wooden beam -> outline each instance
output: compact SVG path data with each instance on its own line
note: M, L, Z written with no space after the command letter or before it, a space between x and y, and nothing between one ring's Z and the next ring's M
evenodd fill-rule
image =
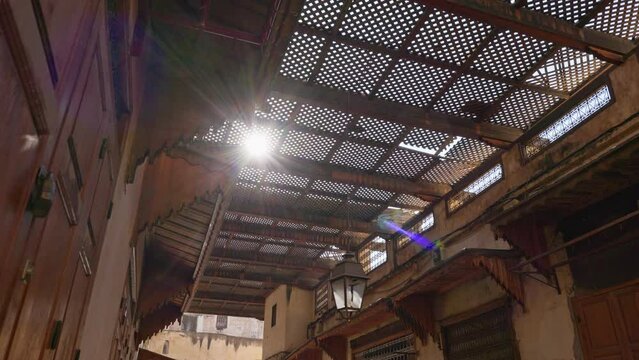
M521 7L513 7L505 2L490 0L420 0L419 2L425 5L430 6L468 18L502 28L522 33L535 38L590 53L605 61L618 64L623 62L626 56L630 54L635 47L634 42L606 33L579 27L572 23L540 12Z
M419 182L374 173L370 173L344 167L277 155L271 155L266 160L250 165L275 171L284 172L311 178L319 179L379 189L391 192L414 195L428 201L435 201L450 191L451 187L446 184ZM212 169L227 167L231 163L237 162L237 159L241 158L240 149L236 146L222 146L211 144L186 149L172 149L171 154L189 161L198 163Z
M305 212L300 212L299 209L280 207L259 208L253 207L249 209L247 205L240 210L238 210L232 205L233 210L227 211L240 215L266 217L278 221L294 222L304 224L310 226L328 227L344 231L348 231L364 233L368 234L377 232L391 234L395 232L379 227L375 223L352 219L323 216Z
M270 238L291 240L295 243L307 244L308 243L315 243L335 246L342 249L347 249L349 242L355 239L342 235L333 235L323 234L307 231L284 229L249 224L236 222L225 221L222 230L227 232L248 234Z
M402 59L425 65L470 75L506 84L522 89L526 89L545 94L565 99L569 98L569 93L536 85L502 76L497 75L484 71L471 68L467 68L458 64L418 55L405 50L395 49L363 41L347 36L338 34L332 35L328 31L316 28L301 23L297 25L297 31L307 34L324 38L332 36L334 41L358 48L389 56L396 59ZM388 66L389 72L392 70L392 66Z
M305 286L301 285L299 280L294 277L289 277L278 275L274 275L259 273L237 272L230 272L224 271L216 272L213 270L209 270L202 278L202 282L210 282L230 280L244 280L249 281L262 282L267 285L280 285L278 284L292 285L303 288L307 288Z
M151 12L151 19L169 25L202 32L206 34L238 41L256 46L262 46L262 40L261 35L251 33L225 26L211 23L205 23L187 20L177 17L166 16L156 12Z
M264 305L264 298L259 296L244 295L224 293L211 291L198 290L195 295L194 299L205 299L222 301L229 302L248 304L253 305Z
M514 142L523 132L518 129L485 122L481 123L476 123L471 120L425 110L415 106L400 104L395 102L378 99L370 99L362 95L350 94L343 91L306 83L305 82L279 76L274 79L272 86L272 90L276 96L313 105L331 108L359 115L377 118L411 127L423 128L458 136L483 140L485 138L509 142Z
M276 259L273 257L255 252L243 251L220 251L212 254L209 258L210 261L229 262L251 265L294 270L301 271L306 271L321 274L325 273L331 269L328 265L305 263L296 263L286 262L280 259Z

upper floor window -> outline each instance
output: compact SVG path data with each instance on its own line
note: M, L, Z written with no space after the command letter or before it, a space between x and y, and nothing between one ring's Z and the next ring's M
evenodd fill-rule
M503 177L503 171L501 163L496 165L467 186L461 191L458 192L449 198L447 202L447 208L449 213L452 213L487 189L498 181Z
M364 245L358 252L358 259L363 268L366 273L368 273L381 265L386 262L387 258L386 244L386 240L384 238L377 236Z
M413 234L418 235L427 231L434 226L434 214L431 212L422 219L416 224L412 226L408 231ZM407 245L412 240L410 234L402 234L398 239L397 245L401 248Z

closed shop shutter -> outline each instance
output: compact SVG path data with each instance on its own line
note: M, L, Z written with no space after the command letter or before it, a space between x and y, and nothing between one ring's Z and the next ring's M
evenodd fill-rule
M512 325L509 307L501 307L443 328L446 360L503 360L520 359L516 345L515 336Z

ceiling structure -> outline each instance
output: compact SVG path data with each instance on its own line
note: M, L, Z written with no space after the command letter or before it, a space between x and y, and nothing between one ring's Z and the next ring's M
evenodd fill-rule
M426 0L417 1L353 0L281 0L260 8L259 26L224 23L229 16L215 19L216 27L203 20L167 18L166 13L152 16L152 21L214 36L194 40L193 47L213 39L227 43L230 49L260 50L262 58L251 92L257 107L252 116L243 116L244 102L235 116L224 116L167 152L168 156L213 169L221 163L229 172L224 202L213 190L193 202L189 202L149 228L148 240L175 255L196 274L193 290L172 299L183 311L263 317L264 298L280 283L311 289L320 283L345 251L353 250L379 235L391 239L397 235L378 221L381 216L407 228L429 215L432 204L453 195L495 165L504 149L509 149L520 137L548 120L546 116L591 80L625 59L635 48L639 30L639 0L520 1ZM244 152L256 134L264 139L263 158L248 158ZM198 14L212 14L217 0L203 1ZM244 1L239 6L254 9L258 2ZM147 111L162 116L162 106ZM206 84L207 74L198 81Z

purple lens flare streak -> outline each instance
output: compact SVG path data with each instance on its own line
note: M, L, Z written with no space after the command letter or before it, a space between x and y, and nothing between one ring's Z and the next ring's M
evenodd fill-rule
M397 224L389 220L385 219L380 219L381 225L391 229L402 234L406 236L424 248L430 250L434 249L437 245L426 238L419 234L408 231L403 228Z

